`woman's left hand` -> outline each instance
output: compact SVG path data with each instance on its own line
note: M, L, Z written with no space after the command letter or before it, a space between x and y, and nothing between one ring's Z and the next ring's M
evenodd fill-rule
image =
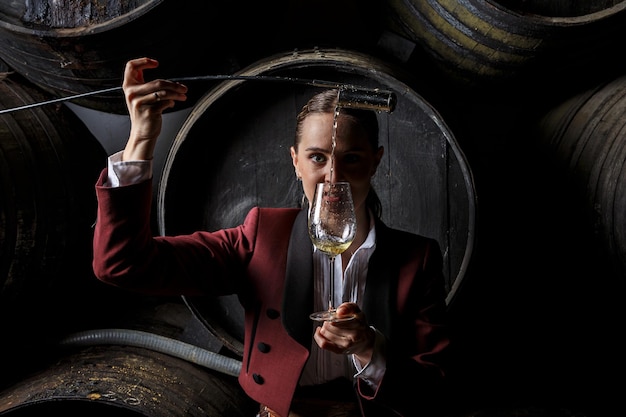
M368 324L365 315L355 303L343 303L338 307L337 312L338 317L354 316L354 319L345 321L333 322L329 321L324 323L315 329L314 339L320 348L328 350L338 354L354 354L363 365L370 361L372 356L375 336L374 330Z

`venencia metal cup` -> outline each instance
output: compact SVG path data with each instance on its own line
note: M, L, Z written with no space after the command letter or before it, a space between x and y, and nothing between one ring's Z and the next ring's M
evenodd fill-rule
M392 91L380 89L370 89L361 87L349 86L343 86L339 89L338 100L339 107L360 109L391 113L395 108L397 97Z

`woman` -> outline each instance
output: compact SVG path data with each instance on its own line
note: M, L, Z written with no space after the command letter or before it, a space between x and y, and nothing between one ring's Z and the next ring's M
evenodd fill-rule
M131 119L131 132L124 150L112 156L97 183L98 217L94 238L94 271L100 281L147 294L219 295L238 294L245 311L244 351L239 382L249 396L261 404L261 416L418 416L441 405L435 400L445 377L441 361L449 343L445 325L445 296L440 249L434 240L386 227L380 219L380 203L370 183L385 150L378 145L378 125L375 112L342 108L337 124L333 180L350 182L357 216L357 236L337 264L350 288L359 290L344 293L338 315L355 315L354 320L316 325L307 316L327 300L313 284L328 275L326 255L313 248L307 232L307 208L253 208L240 227L173 237L152 237L150 226L152 159L163 111L186 99L186 86L165 80L144 81L144 71L159 66L157 61L143 57L126 63L123 87ZM302 181L305 197L311 202L315 184L329 180L333 121L337 92L329 89L313 97L298 114L295 142L290 151L296 177Z

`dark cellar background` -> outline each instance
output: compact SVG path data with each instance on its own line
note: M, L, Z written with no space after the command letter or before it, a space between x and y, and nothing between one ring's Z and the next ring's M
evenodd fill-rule
M595 1L580 5L572 1L387 0L238 2L172 1L103 2L65 1L61 17L53 16L52 2L32 1L26 14L23 5L0 0L0 70L4 87L0 110L19 106L6 97L13 91L24 104L119 86L125 60L147 54L162 61L154 76L230 74L262 58L289 51L337 48L362 52L401 68L408 84L440 113L468 160L476 192L476 231L471 261L449 310L456 344L452 360L450 415L605 415L618 409L623 389L624 267L623 229L626 204L620 193L602 192L619 183L623 174L623 100L626 71L621 56L626 39L626 4L616 1ZM31 110L0 115L3 128L0 235L1 311L0 387L9 393L14 385L58 359L54 340L60 335L85 328L122 326L128 322L184 339L191 333L202 342L211 337L188 327L197 325L177 300L133 296L99 284L91 273L90 233L95 211L93 185L107 155L100 145L65 141L57 165L39 167L30 160L17 168L11 160L27 151L16 151L7 139ZM37 171L43 187L54 169L71 169L77 182L69 223L50 229L44 237L33 229L33 247L8 245L17 238L12 230L30 214L11 211L24 195L25 175ZM556 150L550 146L545 122L573 116L571 129L579 126L589 145L574 143ZM103 94L75 103L108 114L125 114L120 96ZM85 136L90 129L62 104L44 106ZM117 9L132 10L149 4L153 8L137 21L106 15ZM6 396L0 396L0 415L12 413L11 401L23 403L22 412L35 400ZM607 114L591 114L572 103L592 105L607 94ZM42 144L37 137L50 131L32 129L22 140L34 148ZM62 218L36 211L34 224ZM58 27L88 27L93 29L56 34ZM209 86L201 85L190 96L190 107ZM593 122L615 124L588 134ZM163 323L162 311L172 308L175 313ZM57 397L49 391L39 394L39 400ZM513 46L521 40L533 40L532 46ZM616 162L594 165L601 156ZM565 136L564 125L550 133ZM94 23L109 22L110 31ZM65 196L47 196L51 203ZM22 86L29 94L20 93L15 85Z

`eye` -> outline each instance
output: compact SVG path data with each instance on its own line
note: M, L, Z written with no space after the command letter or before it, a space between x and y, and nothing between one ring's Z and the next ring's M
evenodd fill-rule
M326 157L323 154L319 153L314 153L309 156L309 159L316 163L323 163L326 161Z
M351 164L358 163L361 159L361 155L354 153L356 154L346 154L343 159L345 163Z

